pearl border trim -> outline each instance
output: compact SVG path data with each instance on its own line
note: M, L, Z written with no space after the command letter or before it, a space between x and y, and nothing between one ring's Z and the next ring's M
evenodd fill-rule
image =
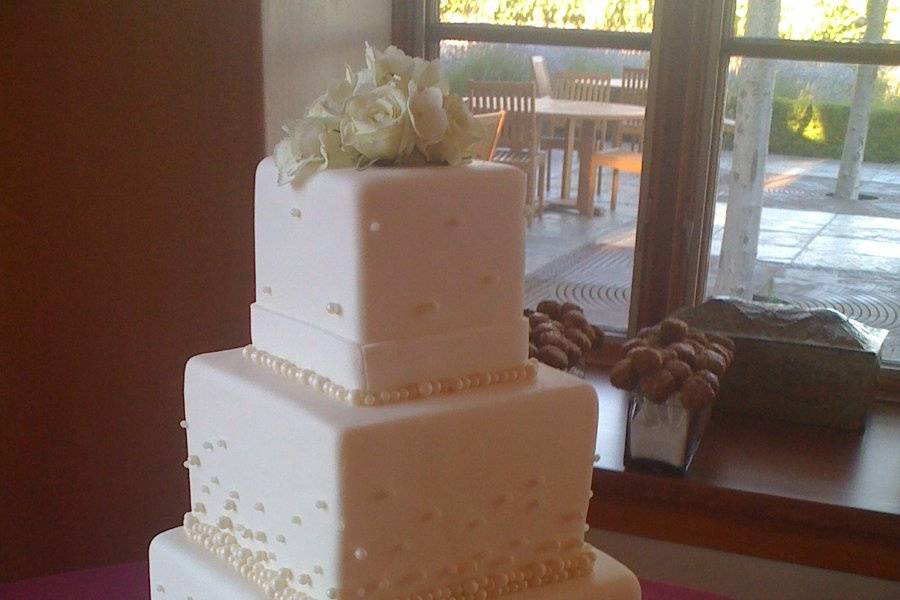
M589 550L583 549L568 559L559 557L537 561L499 573L475 576L465 581L449 585L440 585L428 590L392 597L393 600L418 600L429 598L448 600L486 600L591 574L597 556ZM235 535L226 529L203 523L191 512L185 514L183 524L189 538L221 560L229 564L243 577L263 590L268 598L275 600L317 600L290 585L295 576L289 567L277 570L266 567L266 563L274 559L274 555L263 551L254 552L240 545ZM327 598L332 599L356 597L365 597L370 590L362 586L355 593L329 588L326 593Z
M444 394L517 381L529 381L536 377L538 362L534 359L530 359L520 366L502 370L482 372L458 377L434 379L388 391L375 392L346 388L310 369L302 368L294 363L261 350L249 344L242 351L243 357L260 367L274 372L289 380L314 388L335 400L354 406L377 406L418 399L423 399L436 394Z

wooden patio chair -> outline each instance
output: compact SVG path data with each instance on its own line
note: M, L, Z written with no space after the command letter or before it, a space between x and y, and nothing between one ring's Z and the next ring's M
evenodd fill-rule
M544 207L544 179L547 175L546 168L546 153L539 149L539 135L535 110L535 86L533 82L521 83L517 82L469 81L469 107L474 114L503 111L506 113L502 130L492 157L495 162L501 162L513 165L523 170L527 176L526 199L526 214L529 224L534 217L542 215Z
M558 72L554 83L554 97L562 99L596 102L609 102L611 97L611 78L607 75L601 75L596 73L570 70L566 70ZM608 124L604 121L600 125L596 142L596 151L602 149L606 137Z
M536 89L536 95L539 97L547 97L552 95L553 91L551 78L544 59L542 56L532 56L532 65L534 78Z
M620 101L625 104L646 106L649 75L649 70L645 68L630 68L624 67L622 74L622 84L620 96ZM644 137L644 120L638 121L620 121L616 129L613 145L619 148L626 137L631 140L631 150L640 150L642 146Z
M566 120L557 118L546 118L541 120L540 148L547 152L547 171L548 175L545 179L545 189L549 192L550 184L550 175L553 149L566 150ZM537 96L542 97L549 97L553 95L553 83L544 58L536 55L532 57L532 67Z
M616 207L619 175L620 170L630 173L640 175L642 170L642 153L638 151L627 151L619 149L602 152L595 152L592 156L592 168L598 169L598 174L603 167L612 168L612 177L610 187L610 211L614 211ZM598 185L601 178L598 177Z
M565 70L557 73L554 83L554 97L563 99L600 102L609 102L611 91L611 78L607 75L601 75L589 72Z
M502 110L495 112L475 114L473 118L481 124L484 129L484 137L482 143L476 148L475 157L480 160L491 161L495 150L502 130L506 112Z

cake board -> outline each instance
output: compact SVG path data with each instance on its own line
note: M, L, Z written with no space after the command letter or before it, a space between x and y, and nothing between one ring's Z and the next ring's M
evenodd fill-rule
M181 526L162 533L155 537L150 546L150 566L151 600L164 600L190 597L194 600L264 600L268 598L265 592L190 540ZM639 600L641 596L640 586L636 577L623 565L609 556L595 549L596 558L593 575L509 595L512 600Z

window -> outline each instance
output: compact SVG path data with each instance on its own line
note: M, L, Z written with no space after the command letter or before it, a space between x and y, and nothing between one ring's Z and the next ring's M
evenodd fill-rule
M900 26L900 0L723 0L720 4L636 1L520 0L502 1L430 0L423 3L394 2L417 7L408 37L433 56L441 54L457 92L469 78L526 79L531 73L525 58L540 52L557 71L575 62L612 75L632 60L651 69L641 176L619 174L620 203L615 213L609 211L610 177L604 173L594 203L605 212L598 220L574 220L570 231L562 223L566 212L551 215L529 233L529 276L545 285L541 294L564 288L583 300L621 307L595 319L609 330L633 330L656 321L678 307L722 291L805 306L830 306L868 324L894 329L900 318L900 289L895 274L900 271L900 207L897 147L900 98ZM874 82L868 104L866 136L856 200L842 200L836 188L848 123L859 100L855 82L861 72ZM733 175L755 163L762 176L752 195L756 213L743 218ZM591 246L615 246L622 261L593 257L603 272L569 269L561 259L590 256ZM728 284L736 264L743 264L744 290ZM551 169L550 199L562 196L556 164ZM888 341L885 358L899 357L896 330ZM750 74L763 83L751 93L745 81ZM747 152L750 129L758 152ZM868 25L883 20L883 28Z

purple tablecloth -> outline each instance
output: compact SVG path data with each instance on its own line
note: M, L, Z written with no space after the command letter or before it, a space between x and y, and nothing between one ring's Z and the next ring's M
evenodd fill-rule
M116 566L72 572L41 578L0 585L0 599L5 600L149 600L148 566L146 562L135 562ZM643 600L729 600L725 597L660 583L641 580Z

